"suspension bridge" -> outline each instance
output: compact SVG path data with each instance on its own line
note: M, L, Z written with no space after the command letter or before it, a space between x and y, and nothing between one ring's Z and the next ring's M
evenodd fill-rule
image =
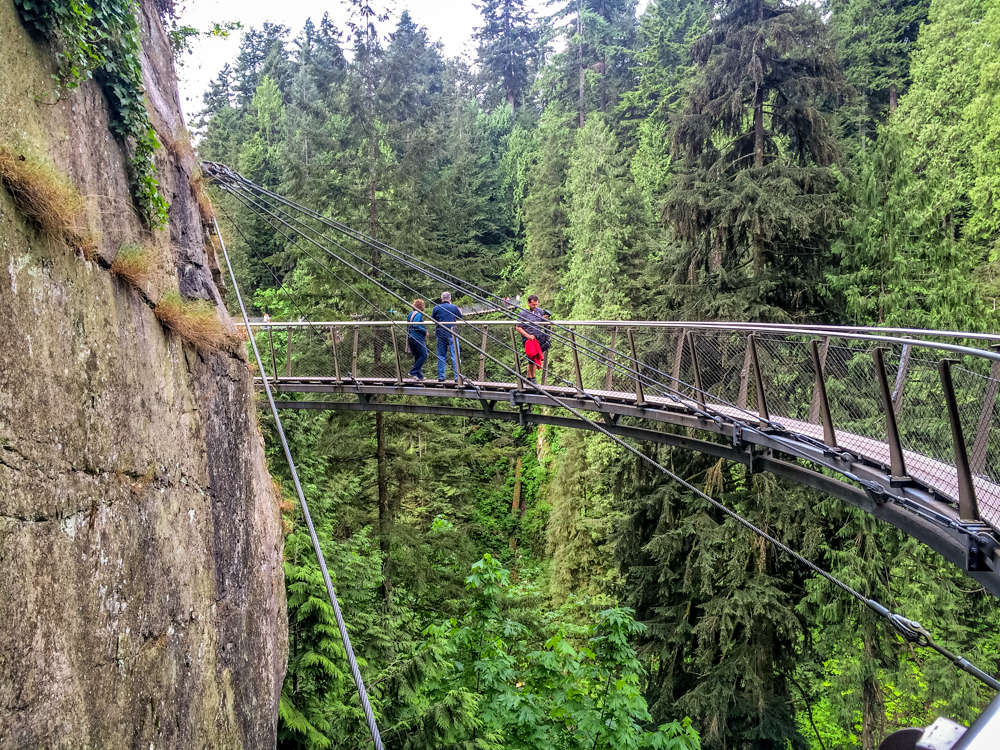
M205 162L202 170L211 181L359 299L366 319L254 323L244 316L259 368L258 382L274 409L397 412L577 428L601 433L698 494L873 609L910 641L936 649L998 689L1000 683L934 643L925 629L855 591L641 452L644 443L659 443L742 464L752 472L767 472L850 503L924 543L1000 598L1000 428L996 405L1000 382L1000 335L947 331L726 322L552 321L546 324L553 345L535 381L527 378L521 337L516 331L518 309L490 292L256 184L221 164ZM428 284L473 302L477 317L454 324L459 364L454 377L443 382L410 378L405 346L411 297L427 297ZM393 303L392 310L371 300L373 287ZM297 310L297 301L275 276L275 283ZM430 338L441 333L432 321L425 321ZM246 236L248 251L263 261Z

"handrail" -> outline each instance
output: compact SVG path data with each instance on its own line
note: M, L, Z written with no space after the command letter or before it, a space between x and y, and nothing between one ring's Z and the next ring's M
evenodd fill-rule
M593 321L559 320L562 326L587 326L608 328L628 326L639 328L658 328L678 330L693 329L724 330L765 333L780 333L785 335L826 336L861 341L915 346L1000 362L1000 352L972 347L925 340L920 338L885 336L857 332L889 330L912 331L916 334L929 336L956 337L964 334L948 331L942 332L917 329L895 329L805 326L799 327L783 324L749 323L639 321ZM419 322L358 320L285 322L276 321L264 322L250 322L250 326L256 328L297 328L341 326L376 327L395 326L482 325L481 322L461 321L441 323L428 319ZM1000 336L981 334L968 334L968 338L976 340L1000 340ZM515 326L519 324L514 320L497 320L488 322L492 326Z

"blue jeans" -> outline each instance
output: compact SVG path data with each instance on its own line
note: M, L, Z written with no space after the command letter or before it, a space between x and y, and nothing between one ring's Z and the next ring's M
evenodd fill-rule
M438 365L438 379L441 380L445 378L446 359L449 350L451 353L453 368L456 378L459 371L459 341L451 335L445 335L439 332L436 334L436 342Z
M428 357L428 351L426 345L425 340L413 337L409 337L408 342L411 352L414 356L414 363L408 374L412 377L423 378L422 368Z

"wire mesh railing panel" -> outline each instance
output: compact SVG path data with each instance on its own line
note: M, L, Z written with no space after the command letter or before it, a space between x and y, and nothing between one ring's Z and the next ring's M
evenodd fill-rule
M824 366L824 376L833 424L836 430L838 447L888 463L888 451L885 446L886 434L885 413L871 347L859 342L851 342L834 339L829 345Z
M760 364L764 389L771 418L779 422L782 418L808 421L815 384L815 375L808 341L798 337L757 336L758 360Z

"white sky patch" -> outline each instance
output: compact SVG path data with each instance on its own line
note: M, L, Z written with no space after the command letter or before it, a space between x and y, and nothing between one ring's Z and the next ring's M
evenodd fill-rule
M179 4L180 24L192 26L204 32L215 22L240 21L246 30L252 27L260 28L265 21L283 24L290 28L292 38L298 35L309 17L317 26L324 13L329 13L331 20L346 34L345 22L350 13L346 3L335 0L287 0L280 2L257 0L190 0L183 5ZM416 23L427 28L430 38L441 43L446 57L468 56L471 61L475 56L475 43L472 38L475 28L481 24L481 16L471 0L407 0L393 5L393 18L386 24L389 30L394 27L402 10L406 7ZM227 61L233 66L238 55L241 32L235 32L228 39L202 38L194 41L192 54L183 54L178 69L182 107L188 119L203 108L202 95Z

